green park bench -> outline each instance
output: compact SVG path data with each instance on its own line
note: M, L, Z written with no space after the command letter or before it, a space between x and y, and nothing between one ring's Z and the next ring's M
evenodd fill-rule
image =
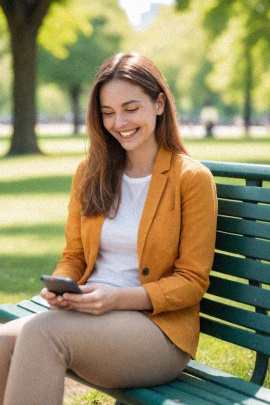
M270 166L213 162L203 162L212 172L215 177L219 201L219 209L215 257L210 279L210 286L201 304L201 333L211 336L222 341L229 342L255 352L254 370L250 382L192 360L179 378L168 384L149 388L123 389L104 389L91 385L71 372L67 375L84 384L104 392L117 399L117 404L138 404L161 405L190 404L201 405L228 404L263 405L270 404L270 390L262 386L267 374L270 351L270 207ZM33 313L38 313L48 309L46 302L39 295L29 300L25 300L17 304L4 304L0 306L0 320L4 322Z

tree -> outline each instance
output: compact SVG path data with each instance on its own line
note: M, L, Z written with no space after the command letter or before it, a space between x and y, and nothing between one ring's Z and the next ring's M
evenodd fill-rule
M270 81L269 64L270 38L270 4L268 0L241 0L201 2L197 0L177 0L178 9L182 11L192 7L197 7L201 13L203 26L210 33L213 43L209 58L213 65L213 69L208 78L208 83L214 91L219 91L224 101L229 105L242 105L243 117L247 133L251 122L251 113L256 105L254 94L260 99L260 88L262 94L269 93L270 89L265 90L266 83ZM261 110L269 108L269 102L264 96L257 105Z
M99 67L105 58L119 51L121 46L122 35L129 30L125 13L119 9L118 4L116 0L103 0L103 8L99 7L95 12L95 16L91 17L90 21L93 31L91 37L86 36L82 33L78 35L78 39L76 43L67 47L68 55L65 59L59 59L41 47L39 54L39 77L41 82L58 84L61 89L68 93L71 103L73 115L74 133L78 133L78 129L80 121L80 96L84 89L89 87ZM89 0L89 8L94 6L93 1Z
M54 0L0 0L0 4L7 20L11 43L11 50L13 58L13 71L14 75L13 84L13 123L14 131L10 150L9 154L13 155L35 153L40 153L35 133L36 113L36 102L35 98L36 80L36 63L37 47L36 43L39 31L44 19L48 12L50 7ZM76 40L76 33L81 29L86 29L86 20L90 16L83 16L82 13L79 19L78 13L73 16L67 13L67 17L73 17L72 22L69 29L72 33L71 42ZM57 27L57 19L54 29L54 42L62 44L68 39L60 34L58 38L55 31ZM73 2L66 0L62 0L63 6L67 9ZM59 7L55 9L59 16ZM78 1L76 3L79 10ZM65 21L65 13L63 16Z

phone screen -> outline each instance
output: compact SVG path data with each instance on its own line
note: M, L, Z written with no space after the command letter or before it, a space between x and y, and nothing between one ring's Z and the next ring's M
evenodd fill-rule
M66 292L72 293L81 294L82 292L77 283L73 280L69 278L57 277L52 276L42 275L41 280L45 285L48 290L58 295L62 295Z

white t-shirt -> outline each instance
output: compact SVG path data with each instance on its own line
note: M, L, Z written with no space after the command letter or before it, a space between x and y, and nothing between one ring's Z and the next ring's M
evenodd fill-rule
M142 213L151 179L151 175L141 178L131 178L123 173L122 184L122 197L119 209L114 219L106 218L102 227L100 241L98 256L93 270L87 282L90 283L104 284L117 287L136 286L141 285L139 277L139 267L137 249L137 236Z

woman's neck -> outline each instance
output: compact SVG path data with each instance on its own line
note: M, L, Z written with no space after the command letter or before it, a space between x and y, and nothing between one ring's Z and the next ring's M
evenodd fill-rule
M126 174L130 177L137 178L144 177L148 175L152 174L155 161L158 149L157 144L156 147L151 149L150 151L145 150L142 154L137 151L128 151L126 161L124 172Z

